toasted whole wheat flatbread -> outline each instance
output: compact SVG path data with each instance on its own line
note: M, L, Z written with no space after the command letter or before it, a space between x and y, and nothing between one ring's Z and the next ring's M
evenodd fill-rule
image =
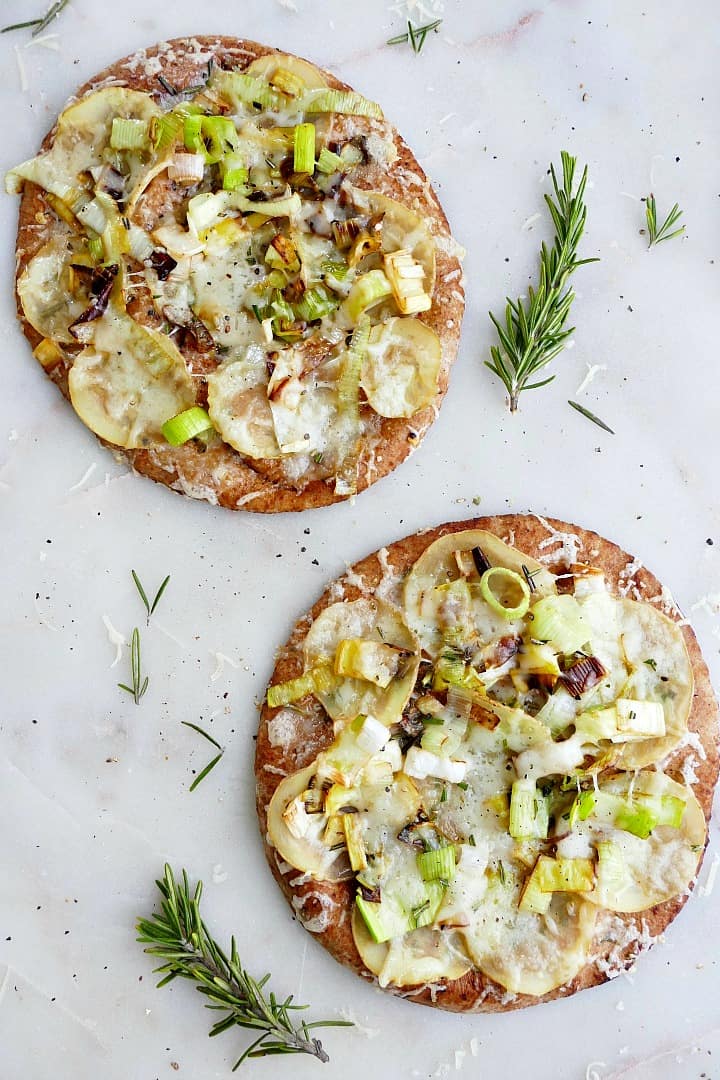
M450 369L457 353L464 306L462 274L458 254L462 251L452 238L444 212L424 172L398 132L388 122L354 117L356 126L366 124L369 133L381 125L394 141L398 157L389 171L370 160L353 176L356 186L381 192L415 210L425 221L436 242L437 271L432 308L420 317L440 336L442 355L436 399L408 419L375 417L376 421L364 438L358 465L357 491L361 491L396 468L422 441L447 391ZM331 480L303 476L291 483L280 473L276 462L245 458L226 443L205 450L194 440L182 446L159 445L148 449L114 450L128 459L136 471L179 492L230 508L264 512L294 511L327 505L347 497L336 494ZM168 98L157 76L178 90L197 84L207 71L209 59L218 66L242 70L257 58L277 51L257 43L229 37L201 37L165 42L119 61L104 70L77 91L78 100L102 86L115 85L150 93L158 99ZM17 278L58 227L58 221L41 188L27 181L22 194L17 241ZM203 361L188 344L180 349L194 374L203 373ZM18 315L25 335L34 349L42 338L25 319L17 296ZM53 369L51 377L68 398L67 364ZM323 72L330 87L342 90L351 89L329 73ZM51 147L55 129L44 140L42 149Z
M697 779L691 785L708 822L719 769L717 703L696 637L657 578L618 546L595 532L554 519L509 514L454 522L404 538L363 559L329 587L295 627L286 646L279 650L270 685L298 676L303 670L302 644L313 620L331 603L384 593L387 584L405 575L426 548L441 536L467 529L486 529L535 559L552 557L548 567L558 574L568 564L558 532L577 538L577 560L603 569L609 592L659 604L659 609L681 625L694 675L694 695L688 725L692 738L672 753L666 773L681 782L683 765L690 760ZM330 883L298 880L298 872L284 864L267 840L267 807L282 778L308 765L333 739L333 723L314 698L311 709L298 717L296 738L289 744L272 745L267 724L278 711L262 705L256 751L257 810L270 869L298 918L336 959L372 982L375 978L364 968L353 939L350 916L354 899L353 882ZM542 997L510 994L476 969L457 980L438 985L387 990L413 1001L452 1011L506 1011L565 996L604 982L629 968L677 916L689 896L685 894L637 914L600 913L589 961L571 982Z

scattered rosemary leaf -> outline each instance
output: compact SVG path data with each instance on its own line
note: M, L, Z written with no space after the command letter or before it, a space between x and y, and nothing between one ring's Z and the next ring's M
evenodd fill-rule
M646 205L645 210L649 243L648 248L680 235L685 231L685 224L671 232L674 226L679 220L683 213L676 202L659 228L657 222L657 210L654 194L650 193L645 199Z
M205 1007L226 1013L212 1027L209 1033L212 1037L235 1027L246 1027L256 1036L234 1065L233 1072L246 1060L272 1054L308 1054L325 1063L329 1058L319 1039L310 1035L311 1029L319 1027L345 1027L354 1025L346 1021L335 1020L293 1023L290 1013L307 1007L294 1004L292 995L280 1001L273 991L266 995L265 990L270 974L256 980L242 967L234 936L227 954L211 935L200 914L202 881L191 891L187 873L183 869L181 882L177 884L171 867L166 863L163 879L156 882L162 897L161 908L148 919L140 918L137 923L138 942L145 946L144 951L161 962L155 973L162 975L158 988L178 978L189 979L206 999Z
M615 434L614 430L611 428L602 420L590 411L580 404L571 400L568 400L568 404L574 409L582 415L610 434Z
M186 721L182 721L183 726L187 726L199 734L218 749L219 753L205 766L191 784L189 790L191 794L216 766L224 755L225 749L213 736L197 725L191 722Z
M170 575L167 575L161 584L151 604L149 600L142 584L134 568L131 572L132 577L146 610L148 623L151 616L155 611L162 596L170 580Z
M57 0L57 2L53 3L44 16L13 24L4 27L0 29L0 33L6 33L22 29L33 27L32 37L36 37L49 26L48 25L64 10L70 0Z
M131 695L138 706L142 698L148 689L149 677L142 678L141 659L140 636L137 626L132 632L130 649L131 659L131 666L132 686L118 683L118 687Z
M387 40L386 44L391 45L403 44L409 42L414 53L417 55L421 52L428 34L433 31L437 31L443 21L441 18L422 26L413 26L410 20L407 21L407 32Z
M190 786L189 791L192 793L215 767L224 755L224 750L221 750L203 769L198 775Z

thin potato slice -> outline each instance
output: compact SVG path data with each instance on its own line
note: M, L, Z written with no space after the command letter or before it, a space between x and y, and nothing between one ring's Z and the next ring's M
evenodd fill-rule
M511 993L541 996L569 982L584 966L591 946L597 910L593 905L569 893L554 893L547 915L541 915L520 911L518 905L521 889L520 877L507 873L504 882L494 878L476 911L473 925L461 932L470 956L477 967Z
M600 872L595 890L587 895L588 899L607 909L619 912L637 912L645 910L682 893L694 878L705 847L706 827L703 811L691 789L673 781L662 773L650 771L638 773L632 785L634 796L645 794L652 797L670 797L682 800L686 804L680 828L659 825L646 840L621 830L613 830L612 844L619 849L624 873L606 878ZM590 816L577 831L594 842L607 839L601 825L595 824ZM602 786L601 790L624 796L628 795L631 779L626 776Z
M231 363L220 368L208 377L208 412L215 427L225 441L237 451L254 459L269 459L281 457L281 451L276 438L273 418L264 385L247 386L248 373L246 365L239 363Z
M319 68L307 61L290 55L278 53L271 53L254 60L244 71L248 75L271 80L279 69L286 71L302 80L306 89L320 89L328 86L327 79Z
M89 297L75 298L69 293L67 285L67 268L69 263L76 260L79 244L66 235L58 234L45 244L27 266L18 281L17 289L25 316L32 327L45 337L67 344L77 342L68 329L88 306Z
M394 722L401 714L415 683L419 666L419 649L417 640L405 623L399 611L381 600L360 600L334 604L324 610L313 623L306 637L304 648L306 669L325 663L333 664L337 647L344 640L361 638L386 643L408 652L400 674L384 689L366 681L354 678L343 678L330 692L317 694L323 705L333 720L344 721L352 720L359 714L370 714L387 724Z
M438 391L438 382L441 360L441 343L434 331L416 318L392 318L372 328L369 347L363 361L360 383L373 410L384 417L410 417L433 401Z
M353 938L361 958L368 971L377 976L381 987L392 985L404 987L434 983L442 979L451 980L461 978L473 966L462 948L462 943L457 934L423 928L391 941L379 944L373 941L361 916L354 908L352 919Z
M283 779L276 789L269 805L267 819L268 840L285 861L298 870L311 875L315 880L328 881L335 879L334 865L340 852L331 850L322 842L322 834L327 823L325 813L308 815L309 825L307 833L301 837L295 837L286 824L283 814L290 803L307 789L316 771L316 765L312 764L304 769Z
M160 429L167 420L195 404L194 390L182 356L168 336L138 324L124 312L110 310L96 322L93 346L84 350L75 360L69 374L69 392L74 409L89 428L106 441L125 448L137 448L165 442Z

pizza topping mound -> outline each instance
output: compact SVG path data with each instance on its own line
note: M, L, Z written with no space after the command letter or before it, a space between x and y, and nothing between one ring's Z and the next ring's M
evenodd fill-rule
M361 443L378 430L382 418L412 418L438 396L442 349L438 334L418 317L432 308L435 283L435 242L424 219L403 204L365 186L373 170L390 169L398 156L393 134L378 105L353 92L331 88L319 68L293 57L275 53L256 58L244 71L212 68L202 85L162 96L105 84L62 112L49 149L9 173L7 190L20 192L27 181L39 186L56 218L51 238L25 266L17 285L24 318L42 339L35 350L44 367L67 370L70 400L83 422L107 442L128 449L176 446L195 437L204 449L224 444L260 469L290 485L322 479L341 497L357 491Z
M309 766L279 783L268 810L268 840L283 860L319 881L354 881L353 937L363 964L385 986L405 987L459 978L475 968L512 993L541 996L573 980L588 960L600 912L639 913L682 894L694 878L707 839L704 814L692 790L667 776L663 763L686 735L693 691L693 674L681 629L650 604L611 595L600 570L579 563L560 576L485 531L469 530L441 537L427 548L405 578L401 608L371 597L330 605L314 620L304 641L304 675L268 688L267 706L303 709L302 699L314 694L334 723L334 740Z

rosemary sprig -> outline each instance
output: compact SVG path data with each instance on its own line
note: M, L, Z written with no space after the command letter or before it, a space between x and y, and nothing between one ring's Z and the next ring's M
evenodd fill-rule
M44 16L13 24L4 27L0 30L0 34L22 29L33 27L33 37L38 36L62 11L67 5L70 0L57 0L57 2L53 3Z
M387 40L386 44L391 45L401 44L409 42L415 54L418 55L424 46L427 35L432 31L436 31L442 23L444 19L440 18L422 26L413 26L410 20L407 21L407 32Z
M606 423L586 408L580 404L571 400L568 400L568 404L574 409L601 428L611 434L615 434L614 430L609 427Z
M656 203L654 194L650 193L646 198L646 218L649 247L682 234L685 230L685 224L671 232L674 226L679 220L683 213L676 202L658 229Z
M191 722L186 721L182 721L183 726L187 726L198 733L205 739L215 746L220 752L207 764L194 780L189 789L192 793L219 762L224 755L225 749L213 736L197 725Z
M534 382L528 381L561 352L574 329L565 326L574 296L573 289L566 287L568 278L579 267L598 259L577 259L577 248L585 227L586 211L584 196L587 180L586 166L576 189L574 183L576 159L562 150L562 186L558 180L554 166L550 167L555 199L546 193L545 199L555 227L555 239L550 249L543 243L540 255L540 280L536 288L529 287L527 300L507 301L503 324L490 312L490 317L498 333L500 345L491 347L491 359L484 364L501 379L509 393L511 413L517 411L519 394L523 391L541 387L553 380L554 376Z
M140 636L137 626L132 632L130 649L131 663L132 687L118 682L118 687L123 690L132 695L136 705L139 705L142 698L147 690L149 682L149 677L142 678Z
M155 611L162 596L170 580L170 575L167 575L161 584L151 604L137 573L133 569L131 572L132 577L146 610L148 625L151 616Z
M233 1072L247 1059L273 1054L309 1054L326 1063L329 1058L320 1041L311 1035L311 1029L324 1026L353 1026L346 1021L331 1020L294 1025L290 1013L307 1007L293 1004L292 995L280 1001L272 991L266 994L264 989L270 977L269 973L257 981L241 965L234 936L228 956L211 935L200 914L201 882L191 892L187 872L182 870L182 880L178 885L170 866L165 864L163 879L156 882L162 896L161 911L137 922L138 941L145 946L146 953L159 959L162 964L154 971L162 975L158 988L179 977L195 982L197 990L207 998L206 1007L226 1013L209 1031L211 1037L237 1026L252 1030L257 1037L244 1051L233 1067Z

